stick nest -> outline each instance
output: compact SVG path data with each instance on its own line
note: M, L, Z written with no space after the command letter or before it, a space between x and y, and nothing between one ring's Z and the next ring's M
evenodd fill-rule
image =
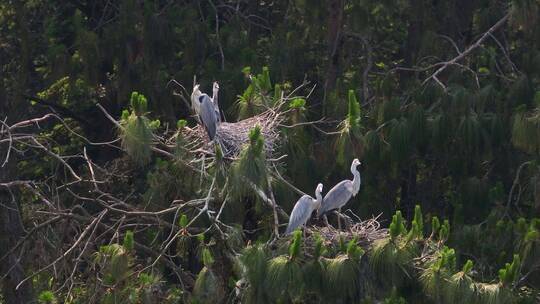
M388 229L380 227L380 224L375 217L364 221L357 222L346 228L339 230L331 226L328 227L324 226L321 227L317 226L310 227L308 230L308 244L315 244L315 235L320 235L324 241L324 245L334 247L339 246L340 236L346 243L356 237L358 243L361 247L368 248L374 241L388 237Z
M222 148L224 156L230 158L234 158L238 157L243 147L249 140L249 131L259 124L261 131L264 137L264 144L266 155L272 158L276 153L276 148L280 138L279 134L278 127L284 118L281 112L271 109L260 114L234 123L226 122L221 122L218 126L214 142L219 143ZM193 128L185 128L181 134L186 138L190 150L210 154L214 154L213 142L211 142L206 131L200 124Z

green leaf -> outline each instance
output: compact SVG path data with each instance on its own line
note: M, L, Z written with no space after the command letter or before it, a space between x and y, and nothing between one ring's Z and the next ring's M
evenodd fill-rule
M183 214L180 217L179 222L179 226L184 229L186 228L188 224L188 220L187 215Z
M182 129L187 125L187 121L183 119L181 119L177 121L177 129L181 130Z
M134 247L134 236L133 231L129 230L127 231L126 231L123 243L124 248L128 251L133 251Z
M206 267L210 267L214 262L214 260L213 256L208 248L204 248L202 251L202 259L203 263Z
M300 109L304 108L305 104L306 104L306 100L302 98L294 98L289 104L289 108L294 109Z

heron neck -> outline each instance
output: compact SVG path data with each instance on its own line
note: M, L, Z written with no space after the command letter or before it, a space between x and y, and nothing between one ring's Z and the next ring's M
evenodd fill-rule
M351 167L351 171L354 177L353 180L353 196L357 196L356 195L359 191L361 182L361 178L360 173L357 169L356 167Z
M218 102L218 90L214 89L213 92L213 94L212 99L215 104L219 103Z
M322 196L320 191L316 191L315 195L316 199L314 200L316 208L319 208L322 202Z

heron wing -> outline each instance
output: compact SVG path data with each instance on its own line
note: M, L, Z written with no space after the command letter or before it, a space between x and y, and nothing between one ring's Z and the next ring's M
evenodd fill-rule
M349 201L352 196L353 190L353 186L352 181L348 180L344 180L337 184L324 196L319 213L322 214L331 210L339 208L345 205Z
M304 195L298 200L293 209L290 216L288 226L286 230L286 234L289 234L297 228L305 224L308 220L313 210L312 207L312 199L309 195Z
M203 94L199 97L200 105L200 116L203 124L211 140L213 140L215 136L217 127L216 124L217 120L216 115L214 109L213 103L208 95Z
M193 109L193 110L198 116L200 113L200 103L198 99L198 94L194 92L191 96L191 105Z

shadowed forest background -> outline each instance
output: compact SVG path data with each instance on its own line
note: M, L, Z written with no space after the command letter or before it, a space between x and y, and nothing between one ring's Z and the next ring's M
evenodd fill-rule
M540 299L540 14L539 0L413 0L169 1L131 0L66 1L44 0L18 1L5 0L0 3L0 277L2 288L0 303L484 303L538 303ZM323 194L341 180L352 178L349 168L354 157L361 160L361 190L343 209L344 226L339 232L335 214L329 214L330 228L314 216L303 234L283 235L293 205L303 193L313 196L317 183L324 183ZM237 155L208 144L189 106L195 76L203 92L211 93L214 80L219 82L219 105L227 122L244 131Z

